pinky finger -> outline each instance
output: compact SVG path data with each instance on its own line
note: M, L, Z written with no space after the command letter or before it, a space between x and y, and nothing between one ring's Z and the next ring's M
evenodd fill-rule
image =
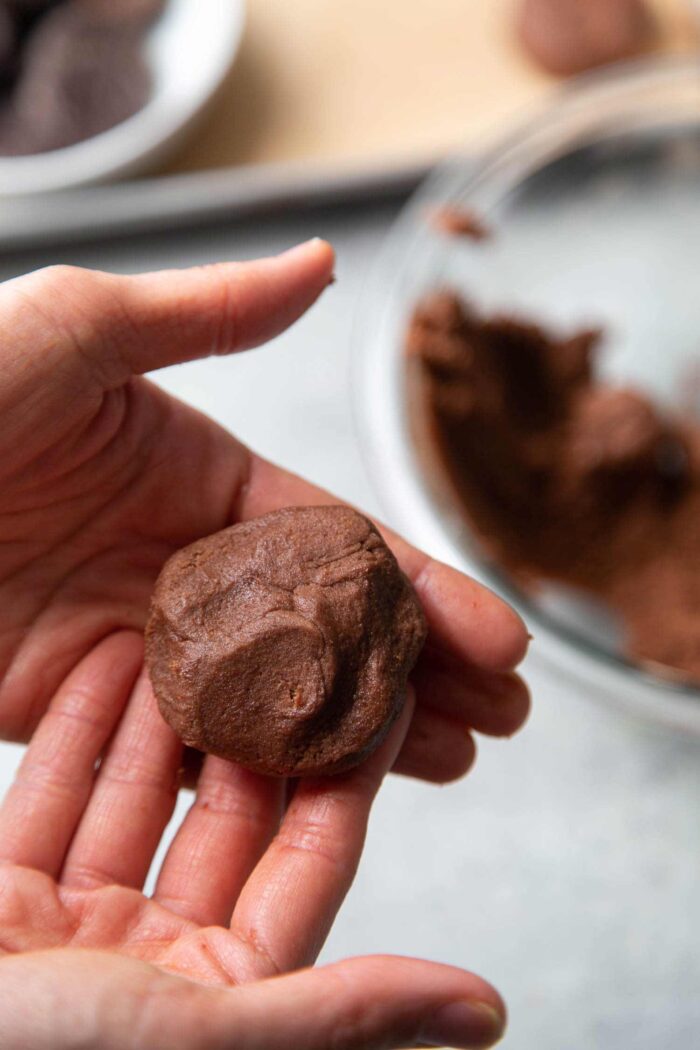
M439 784L444 784L461 778L471 769L476 757L476 744L471 734L462 721L428 707L418 705L416 709L412 722L400 752L392 768L392 772Z

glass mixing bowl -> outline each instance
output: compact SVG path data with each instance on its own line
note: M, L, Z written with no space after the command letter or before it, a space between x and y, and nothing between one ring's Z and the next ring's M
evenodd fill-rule
M591 695L626 707L658 723L700 736L700 690L677 677L658 675L624 658L613 618L587 601L552 585L534 597L520 590L487 560L443 482L427 464L412 436L404 352L405 330L417 298L445 285L459 290L480 308L514 311L567 331L598 325L607 333L598 368L607 377L652 393L657 403L700 410L700 59L636 63L580 80L559 94L553 105L479 157L452 158L429 178L398 219L370 276L358 316L353 383L360 436L368 468L389 521L430 552L476 576L511 601L526 619L535 637L535 649ZM435 232L427 218L429 211L448 204L473 210L497 235L479 243Z

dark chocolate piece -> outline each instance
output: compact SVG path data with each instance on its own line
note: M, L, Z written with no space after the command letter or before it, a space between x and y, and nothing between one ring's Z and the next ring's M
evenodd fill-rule
M336 773L359 764L381 743L402 707L408 675L423 644L426 631L424 617L413 589L371 521L346 506L288 508L222 531L179 551L167 562L156 584L146 636L147 663L162 715L187 744L268 774L294 776Z

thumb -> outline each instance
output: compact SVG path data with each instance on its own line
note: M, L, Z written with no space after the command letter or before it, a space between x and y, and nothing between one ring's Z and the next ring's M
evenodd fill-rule
M127 1043L134 1050L281 1050L390 1050L394 1048L447 1046L469 1050L490 1047L503 1035L506 1009L497 993L480 978L454 967L398 957L366 957L233 988L212 988L166 972L134 958L80 948L57 949L6 956L0 959L0 1046L9 1050L122 1050Z
M0 310L6 325L14 334L16 352L29 351L38 357L68 356L87 365L104 390L119 386L134 374L140 374L188 360L250 348L273 338L294 322L311 306L332 279L334 253L329 244L316 238L276 256L248 262L234 262L131 276L116 275L66 266L51 267L7 282L0 287Z
M218 1011L211 1015L213 1026L205 1050L288 1050L289 1046L299 1050L378 1050L447 1045L454 1048L484 1048L493 1046L504 1034L506 1009L497 993L480 978L453 967L400 957L378 956L347 960L340 963L240 987L233 992L219 993Z

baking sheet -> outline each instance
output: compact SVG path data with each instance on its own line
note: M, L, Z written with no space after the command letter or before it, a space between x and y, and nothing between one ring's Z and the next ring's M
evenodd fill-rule
M179 174L23 199L0 205L0 254L20 249L71 243L80 240L88 240L211 223L215 220L240 218L368 198L377 200L409 193L426 174L429 166L419 163L400 167L321 172L308 162L295 165L270 165Z
M284 164L307 159L324 168L397 167L418 161L428 163L458 147L471 145L546 96L559 82L541 71L522 53L514 33L515 12L522 0L354 0L350 3L319 0L247 0L248 21L237 63L205 126L167 170L187 171L240 164ZM665 51L682 51L697 43L689 0L652 0L663 29L661 45Z
M537 71L520 52L512 32L514 0L384 0L383 4L360 0L350 5L318 0L249 0L249 21L240 56L205 124L187 147L160 175L147 179L24 200L4 201L0 207L0 250L192 224L211 219L367 196L380 197L412 189L436 160L459 147L473 147L559 86L557 81ZM663 49L679 52L695 45L694 25L687 0L655 0L664 25Z

